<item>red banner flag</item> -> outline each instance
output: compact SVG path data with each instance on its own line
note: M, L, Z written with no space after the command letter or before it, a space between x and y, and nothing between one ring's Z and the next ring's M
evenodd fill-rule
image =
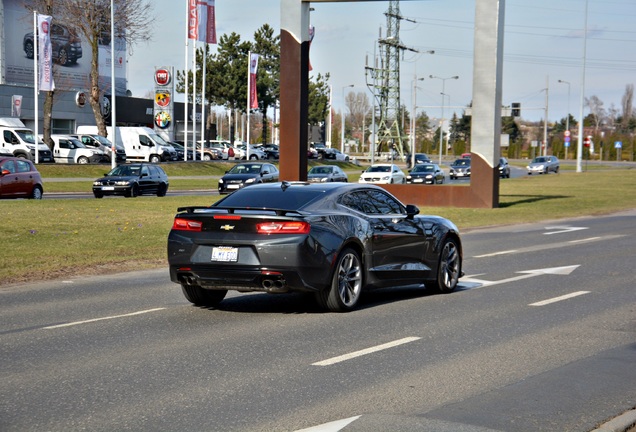
M249 74L250 86L250 94L249 109L258 109L257 92L256 77L258 62L259 55L252 53L250 56Z
M189 0L188 38L208 43L209 44L216 44L215 9L215 0Z

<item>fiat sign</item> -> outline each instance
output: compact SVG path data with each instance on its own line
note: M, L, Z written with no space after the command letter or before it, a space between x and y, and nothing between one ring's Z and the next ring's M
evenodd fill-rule
M165 86L169 84L171 80L171 76L169 70L166 68L158 68L155 72L155 81L157 85L161 86Z

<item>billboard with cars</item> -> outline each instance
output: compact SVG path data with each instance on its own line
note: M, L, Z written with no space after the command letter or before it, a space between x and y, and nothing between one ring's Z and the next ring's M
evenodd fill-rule
M4 72L4 84L33 85L34 51L34 37L32 3L28 0L1 0L3 4L4 48L3 66ZM83 37L71 24L58 22L53 15L50 31L55 87L64 90L79 90L89 88L89 77L92 57L90 44ZM102 88L109 89L111 73L111 39L109 33L99 39L98 52L100 77ZM126 46L124 40L116 39L115 44L115 74L117 94L125 94L127 85L126 80Z

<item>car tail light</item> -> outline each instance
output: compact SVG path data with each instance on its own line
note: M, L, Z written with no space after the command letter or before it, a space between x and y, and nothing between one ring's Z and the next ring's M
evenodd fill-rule
M260 223L256 225L257 233L262 234L305 234L309 233L310 229L310 224L306 222L302 221L297 221L275 222L270 222Z
M172 229L174 230L189 231L194 231L198 232L202 231L202 222L198 221L190 220L183 218L175 218Z

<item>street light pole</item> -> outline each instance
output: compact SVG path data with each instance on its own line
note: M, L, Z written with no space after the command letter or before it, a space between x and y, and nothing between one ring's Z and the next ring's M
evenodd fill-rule
M567 84L568 88L567 110L566 125L566 130L569 134L570 129L569 128L570 106L570 82L563 80L558 79L558 83L562 83ZM567 160L567 156L569 147L569 141L567 146L566 147L565 159Z
M419 78L415 77L412 81L412 110L410 118L411 155L411 159L410 163L411 169L415 164L415 151L416 153L415 145L416 141L415 137L416 117L416 109L417 89L416 82L425 80L423 78Z
M341 126L342 127L341 136L341 153L345 153L344 147L345 127L345 108L343 105ZM352 85L343 86L342 91L343 99L343 103L344 105L345 99L345 89L348 88L354 87L353 83Z
M428 76L433 79L440 79L442 82L442 91L441 93L442 97L441 114L440 127L439 131L440 135L439 146L439 165L443 164L442 163L442 156L443 148L442 150L443 142L443 134L444 112L445 86L445 81L449 79L455 79L455 80L459 78L459 76L455 76L444 78L432 75Z

